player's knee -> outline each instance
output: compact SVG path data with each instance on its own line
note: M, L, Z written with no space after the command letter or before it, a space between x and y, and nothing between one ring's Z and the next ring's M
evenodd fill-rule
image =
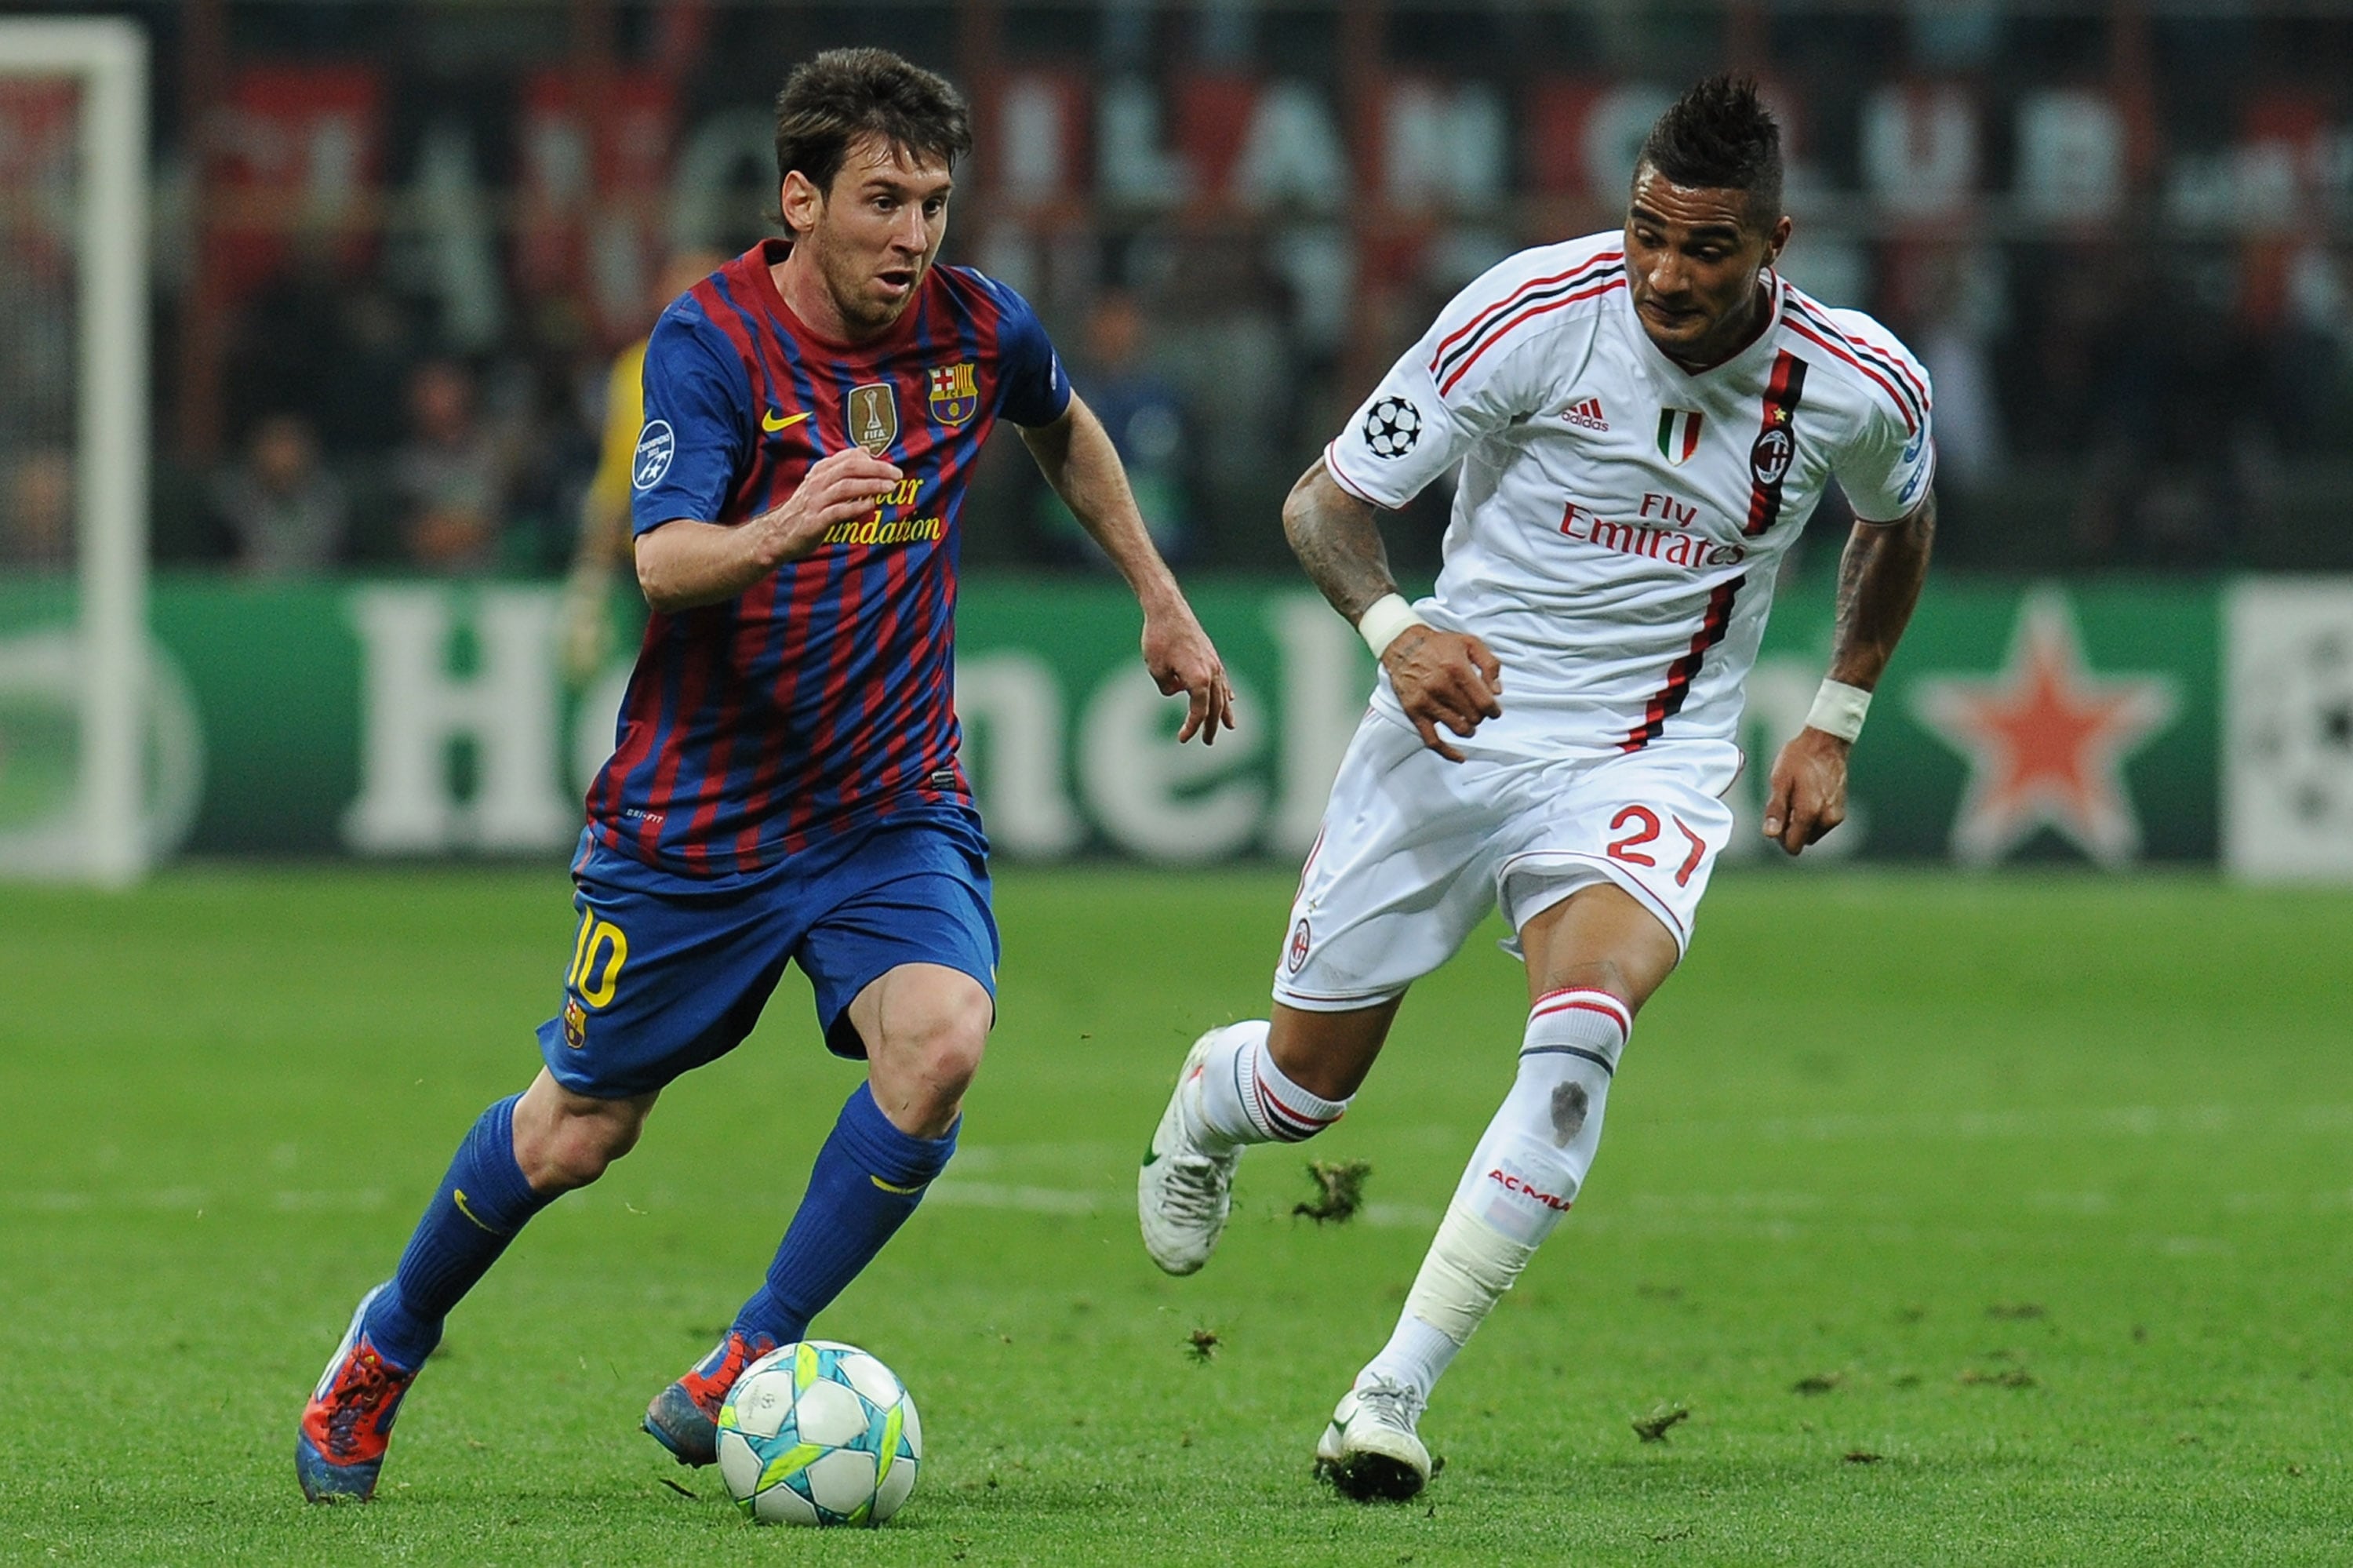
M1639 1002L1656 988L1657 980L1645 973L1638 976L1634 968L1612 957L1594 957L1546 968L1542 990L1548 994L1570 989L1603 991L1625 1003L1630 1013L1639 1009Z
M913 1051L919 1076L943 1097L959 1099L977 1074L993 1013L984 996L979 1006L964 1006L944 1012L931 1021L913 1043Z
M876 1097L893 1121L916 1136L938 1136L954 1124L965 1093L976 1073L994 1015L994 1001L985 988L966 974L949 972L899 977L902 983L871 989L852 1014L868 1054Z
M950 1118L977 1073L994 1012L987 997L976 987L971 997L944 998L896 1019L886 1029L888 1053L912 1099L928 1120Z
M542 1192L570 1191L591 1184L636 1145L643 1128L643 1115L626 1106L619 1110L563 1115L556 1119L545 1137L528 1150L518 1145L518 1159L532 1187Z

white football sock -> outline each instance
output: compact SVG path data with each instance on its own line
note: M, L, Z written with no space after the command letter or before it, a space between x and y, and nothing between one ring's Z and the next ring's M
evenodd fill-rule
M1384 1377L1413 1389L1426 1401L1440 1374L1574 1202L1598 1145L1609 1082L1630 1030L1630 1013L1621 1001L1603 991L1579 989L1549 993L1531 1012L1514 1086L1484 1134L1450 1204L1389 1342L1358 1377Z
M1360 1388L1377 1379L1412 1389L1426 1404L1432 1387L1461 1347L1445 1332L1409 1312L1401 1317L1386 1347L1360 1372L1353 1386Z
M1196 1131L1203 1144L1227 1147L1271 1141L1302 1142L1343 1116L1348 1102L1326 1100L1299 1086L1280 1070L1266 1049L1269 1022L1252 1019L1227 1027L1207 1054L1199 1086Z

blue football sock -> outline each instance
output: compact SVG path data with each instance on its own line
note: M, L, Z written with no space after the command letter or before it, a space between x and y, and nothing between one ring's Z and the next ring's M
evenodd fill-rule
M531 1188L513 1153L512 1118L518 1095L491 1105L468 1133L400 1259L395 1278L370 1307L365 1330L380 1352L397 1366L414 1372L438 1343L447 1314L491 1266L523 1224L552 1200Z
M766 1282L740 1310L733 1329L748 1336L765 1334L780 1344L800 1340L816 1313L833 1300L877 1254L919 1204L924 1187L945 1167L955 1147L957 1127L938 1139L915 1139L896 1128L874 1103L870 1087L862 1083L849 1097L816 1161L808 1187L768 1271Z

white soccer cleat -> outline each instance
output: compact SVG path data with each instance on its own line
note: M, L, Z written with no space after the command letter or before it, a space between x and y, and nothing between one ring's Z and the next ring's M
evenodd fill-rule
M1181 1277L1199 1270L1213 1251L1229 1215L1232 1176L1240 1157L1239 1146L1215 1151L1198 1143L1192 1129L1200 1095L1199 1080L1213 1041L1221 1031L1212 1029L1197 1039L1187 1056L1176 1085L1144 1158L1138 1176L1138 1213L1144 1241L1149 1255L1166 1272Z
M1414 1428L1425 1403L1416 1392L1385 1379L1376 1379L1352 1389L1339 1403L1316 1447L1316 1472L1344 1495L1357 1500L1404 1500L1418 1495L1433 1473L1431 1457Z

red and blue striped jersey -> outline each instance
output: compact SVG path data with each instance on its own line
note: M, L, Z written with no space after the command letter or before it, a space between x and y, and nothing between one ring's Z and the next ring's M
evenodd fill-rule
M737 525L782 503L820 457L857 443L898 466L905 476L871 515L834 525L817 548L730 601L651 617L619 716L617 748L587 796L589 828L601 842L663 870L704 877L761 868L826 836L917 805L970 801L958 763L952 640L961 514L973 466L996 419L1050 425L1068 408L1070 385L1035 313L1012 289L965 268L932 267L900 321L881 339L855 344L828 341L793 316L768 270L786 251L771 239L708 277L667 308L649 339L643 377L645 417L633 473L636 533L681 518Z

